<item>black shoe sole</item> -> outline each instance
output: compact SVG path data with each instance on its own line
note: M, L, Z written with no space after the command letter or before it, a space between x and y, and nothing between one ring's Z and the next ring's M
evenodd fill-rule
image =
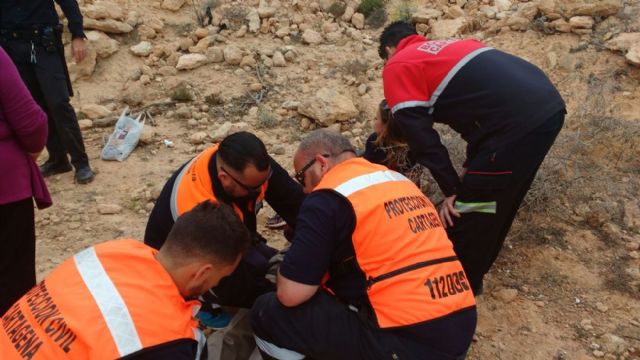
M42 172L43 177L49 177L55 175L64 173L69 172L73 170L73 169L69 164L69 167L61 168L57 168L51 169L45 172Z
M77 177L75 177L75 182L79 184L86 184L90 183L95 179L95 175L92 175L91 177L84 179L80 179Z

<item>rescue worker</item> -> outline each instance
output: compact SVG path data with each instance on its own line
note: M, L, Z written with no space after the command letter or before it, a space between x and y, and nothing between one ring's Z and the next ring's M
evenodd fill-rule
M94 174L90 167L82 136L74 110L69 99L73 92L66 65L62 40L62 27L59 23L53 0L1 0L0 5L0 44L16 65L22 78L34 99L47 114L49 123L49 133L47 143L48 159L40 168L44 177L72 171L71 163L75 169L75 181L80 184L85 184L94 180ZM71 46L76 63L82 62L86 55L85 35L83 31L83 19L76 0L56 0L68 21L68 27L72 37ZM71 159L70 165L67 153Z
M302 141L294 157L296 176L308 194L301 208L293 241L280 267L277 282L277 291L263 295L257 299L252 310L252 321L257 343L265 359L359 359L462 359L469 347L476 325L475 301L467 279L439 220L436 209L412 181L399 173L357 157L349 141L340 134L323 129L314 131Z
M180 217L176 222L162 248L158 251L135 240L113 240L91 247L75 255L57 268L9 309L1 319L0 334L0 358L5 360L20 359L166 359L206 359L205 340L193 316L201 304L196 298L233 271L251 241L248 232L231 208L225 204L215 204L205 201Z
M253 134L246 132L239 132L228 136L218 145L213 145L179 168L165 185L151 213L145 232L145 243L158 249L163 243L173 224L175 218L201 201L207 199L216 202L222 202L232 206L252 234L255 241L234 273L213 290L218 304L250 308L258 295L274 289L274 284L264 278L269 265L268 260L278 252L267 245L265 241L257 232L256 217L257 206L264 198L290 224L295 225L295 218L304 195L300 186L289 176L287 172L270 157L262 141Z
M413 26L405 22L396 22L385 28L380 38L379 54L386 62L383 71L384 93L393 115L389 124L409 147L417 162L428 168L445 196L438 212L476 294L481 293L484 277L497 257L519 207L531 184L539 167L553 143L563 124L566 111L564 102L557 90L541 70L525 60L492 48L476 40L470 39L429 40L417 34ZM444 123L460 134L467 143L467 157L460 177L453 167L447 151L433 127L433 123Z

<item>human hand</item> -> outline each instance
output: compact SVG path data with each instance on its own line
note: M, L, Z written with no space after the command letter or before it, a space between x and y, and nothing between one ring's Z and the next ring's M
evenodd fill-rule
M459 218L460 214L456 211L454 206L455 202L456 195L451 195L453 196L446 197L443 201L440 206L439 213L442 224L445 229L449 226L453 227L453 217Z
M72 50L75 62L78 63L82 62L86 56L87 51L85 41L85 39L81 37L77 38L72 39Z
M38 159L42 152L41 150L40 152L32 153L28 153L31 158L32 158L34 162L37 162L37 158Z

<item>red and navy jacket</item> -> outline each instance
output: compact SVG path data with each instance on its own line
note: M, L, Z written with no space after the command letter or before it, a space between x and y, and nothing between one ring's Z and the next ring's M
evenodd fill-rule
M428 40L418 34L400 40L395 52L385 66L383 72L384 94L398 125L418 162L427 167L446 196L455 195L459 179L446 150L433 126L434 122L447 124L467 142L467 162L481 149L496 148L517 140L540 125L551 116L564 109L565 105L559 93L543 72L534 65L522 59L487 46L479 41L471 39Z

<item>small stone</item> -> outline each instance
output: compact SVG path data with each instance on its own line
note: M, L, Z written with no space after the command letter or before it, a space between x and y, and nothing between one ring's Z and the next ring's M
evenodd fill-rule
M431 30L431 39L446 39L454 37L462 34L466 32L469 26L469 24L465 17L460 17L462 18L452 19L438 20L430 22Z
M263 89L263 85L260 83L253 83L249 85L249 90L255 92L261 91Z
M572 27L571 26L567 21L561 18L553 21L549 24L551 28L559 32L561 32L566 33L571 32Z
M233 124L232 123L227 121L217 128L212 135L212 140L215 142L219 142L223 140L230 132L233 126Z
M342 16L341 19L346 22L346 21L350 21L355 12L354 8L350 6L345 7L345 11Z
M306 29L308 30L305 30L302 36L302 39L304 43L312 45L321 43L323 39L321 35L317 32L311 29Z
M278 155L284 155L286 152L286 150L284 146L282 145L276 145L278 146L274 146L273 151L272 149L273 154Z
M276 12L276 8L274 7L259 7L257 11L259 16L261 19L270 18L274 16Z
M494 297L499 300L503 302L508 303L516 299L518 293L517 289L508 288L504 288L500 290L499 290L493 294Z
M278 67L285 67L287 64L285 59L283 55L280 51L275 51L272 58L273 64L273 66Z
M428 33L430 28L428 24L423 23L420 23L416 24L416 31L419 33L423 34L427 34Z
M602 303L601 302L597 302L596 305L597 310L604 313L608 311L608 307Z
M255 58L253 55L249 54L250 55L243 56L239 65L239 66L243 68L248 67L252 68L256 66L257 63Z
M85 104L80 107L80 111L87 117L92 120L109 116L112 112L105 107L97 104Z
M168 10L175 11L179 10L184 4L186 0L164 0L162 3L161 7Z
M285 60L288 62L292 62L294 61L296 57L296 53L293 51L287 51L284 55Z
M90 45L90 46L94 48L99 58L104 58L108 57L119 50L119 42L113 39L112 39L107 35L102 32L98 31L87 31L85 34Z
M209 30L204 28L199 28L194 31L194 35L200 39L201 39L209 35Z
M304 117L301 119L300 126L301 128L305 130L309 129L311 125L311 120L308 118Z
M98 20L87 17L83 19L83 25L84 29L89 30L97 30L102 31L106 33L122 34L131 32L133 29L133 27L127 23L111 19Z
M189 70L194 69L208 63L208 57L202 54L187 54L179 57L176 67L177 70Z
M569 24L572 28L577 29L592 29L594 25L594 19L588 16L575 16L569 19Z
M93 121L89 119L83 119L78 121L78 124L81 130L85 130L89 129L93 127Z
M413 15L412 13L411 21L415 23L422 23L426 24L427 23L432 19L436 19L442 16L442 11L435 9L429 8L427 9L423 9L416 11Z
M367 92L368 88L366 84L362 84L358 86L357 90L359 95L365 95Z
M140 136L139 142L144 145L147 145L152 143L156 135L156 130L152 127L148 125L144 126Z
M545 306L545 302L543 301L535 301L534 304L539 307L543 307Z
M208 137L207 133L203 131L199 132L197 132L193 134L189 137L189 142L192 144L196 145L203 144L206 140Z
M191 128L193 128L199 125L198 121L195 119L189 119L187 122L187 126Z
M628 63L637 67L640 67L640 43L635 43L629 50L625 56L625 58ZM640 224L640 219L636 218L635 221L636 224L635 227L638 227L639 222Z
M297 110L301 102L289 100L283 103L282 108L286 109L287 110Z
M247 15L248 27L249 32L254 33L258 32L260 28L261 22L260 17L257 10L256 9L252 9Z
M301 114L316 120L319 124L327 126L337 121L344 121L356 117L359 113L357 109L350 98L340 94L332 88L325 87L318 90L314 96L310 96L305 99L297 109Z
M215 63L219 63L224 62L224 53L222 49L218 47L212 47L207 49L206 55L210 62Z
M580 321L580 326L583 330L588 331L590 331L594 329L592 322L590 319L584 319Z
M496 8L500 11L507 11L511 9L512 4L511 0L494 0L494 4Z
M593 354L596 358L599 358L604 357L605 353L599 350L595 350L594 349Z
M226 63L232 65L238 65L242 62L243 58L243 54L241 49L233 45L228 45L230 46L225 47L223 51L224 58Z
M150 42L147 41L143 41L133 46L129 49L134 55L142 57L146 57L147 56L152 52L153 48Z
M120 213L122 211L122 207L120 205L114 204L99 204L98 207L98 212L103 215L111 215Z
M365 22L365 18L363 14L359 13L355 13L352 17L351 19L351 23L353 24L356 29L363 29L364 27Z
M632 230L640 229L640 206L637 201L633 201L629 200L624 202L624 215L623 220L626 227ZM640 45L640 43L637 44Z

